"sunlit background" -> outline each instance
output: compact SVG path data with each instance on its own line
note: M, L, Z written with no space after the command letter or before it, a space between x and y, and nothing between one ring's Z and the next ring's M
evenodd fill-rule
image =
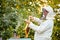
M42 0L0 0L0 38L1 36L3 40L6 40L10 38L13 38L14 32L15 31L17 35L17 38L25 38L25 34L23 29L25 28L26 24L24 21L26 18L27 20L29 15L30 15L40 18L42 14L42 10L41 7L42 9L42 4L44 4L40 1ZM60 40L60 0L47 0L47 4L48 4L53 8L55 13L56 13L55 20L54 19L55 22L52 35L52 40ZM29 34L28 38L32 38L30 39L34 40L34 32L31 28Z

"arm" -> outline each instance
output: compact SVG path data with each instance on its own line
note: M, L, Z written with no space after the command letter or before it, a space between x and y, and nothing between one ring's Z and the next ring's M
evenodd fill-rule
M33 16L34 20L34 21L38 22L39 24L43 21L38 18L34 17Z
M35 25L32 23L29 24L29 27L35 31L37 31L37 32L41 33L51 28L51 27L49 27L49 24L50 22L47 21L47 22L46 22L39 26ZM47 22L49 22L47 23Z
M38 18L31 16L28 17L33 21L35 21L39 23L39 24L43 21Z

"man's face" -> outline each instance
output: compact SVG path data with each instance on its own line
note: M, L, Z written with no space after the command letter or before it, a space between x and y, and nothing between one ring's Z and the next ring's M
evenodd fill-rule
M43 15L46 17L48 13L49 12L45 9L43 9Z

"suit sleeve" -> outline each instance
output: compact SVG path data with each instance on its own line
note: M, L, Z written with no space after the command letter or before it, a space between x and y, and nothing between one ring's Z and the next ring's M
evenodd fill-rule
M43 21L38 18L34 17L34 21L38 22L39 24Z
M50 26L49 28L49 22L43 23L43 24L39 26L35 25L31 22L29 25L29 27L35 31L39 32L40 33L41 33L51 28Z

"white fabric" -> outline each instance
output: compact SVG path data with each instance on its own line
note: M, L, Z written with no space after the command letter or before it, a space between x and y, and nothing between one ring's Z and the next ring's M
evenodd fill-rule
M41 24L39 26L35 25L31 22L29 25L29 27L35 31L34 40L51 40L52 31L54 24L53 20L54 18L55 13L54 15L53 10L53 9L49 6L45 7L44 8L49 12L46 18L48 20L43 21L39 19L34 17L34 20L39 23Z
M40 38L45 39L49 39L50 40L51 34L52 34L53 24L53 20L47 20L43 22L40 24L40 26L35 25L31 22L29 25L29 27L35 31L35 35L34 40L40 40Z
M43 7L43 8L47 10L49 13L47 15L46 19L54 19L55 13L53 12L53 8L48 5Z
M34 21L37 22L39 23L37 24L41 24L43 20L41 20L38 18L34 17Z

